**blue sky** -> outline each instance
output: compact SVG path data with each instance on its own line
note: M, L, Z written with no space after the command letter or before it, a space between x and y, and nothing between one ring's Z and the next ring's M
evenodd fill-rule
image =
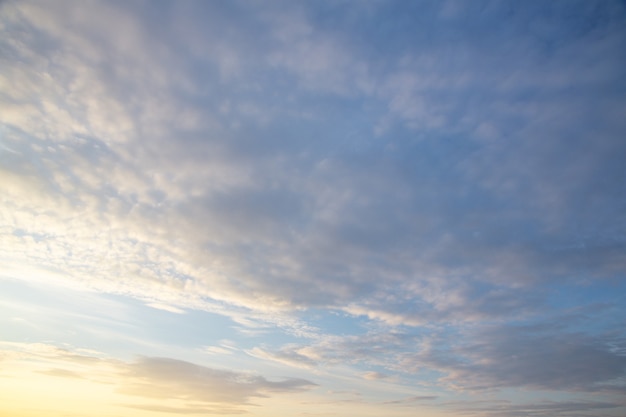
M626 53L626 6L618 1L369 1L158 1L4 1L0 6L0 307L0 410L15 416L51 415L138 416L245 414L256 416L543 416L614 417L626 414Z

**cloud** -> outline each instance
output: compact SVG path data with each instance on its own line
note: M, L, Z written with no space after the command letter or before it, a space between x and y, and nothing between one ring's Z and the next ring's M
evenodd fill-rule
M624 343L622 339L615 340L609 335L592 335L567 331L550 323L536 325L518 326L488 326L464 332L462 341L441 340L425 345L421 352L415 354L405 353L400 367L408 370L426 367L445 373L440 382L460 390L484 390L503 389L507 387L525 388L544 391L593 392L620 392L624 390L623 378L626 371L626 357L614 348Z
M184 314L185 311L181 309L167 305L159 303L150 303L145 305L153 308L162 310L177 314Z
M192 413L200 410L223 413L242 413L252 398L266 397L309 390L315 387L315 383L299 378L289 378L273 381L252 373L216 369L172 358L140 357L134 361L126 362L112 359L96 352L68 347L62 348L46 344L3 343L3 354L7 371L16 378L23 377L13 365L28 364L27 369L33 368L41 375L66 378L80 378L87 384L98 384L113 385L116 392L125 396L141 397L150 401L141 405L128 405L132 407L141 407L146 409L177 410L181 413ZM181 401L184 406L176 409L168 405Z
M261 347L256 347L246 352L253 356L274 361L297 368L314 369L324 369L330 366L355 365L392 367L397 354L418 344L420 338L412 334L386 330L380 330L356 335L319 335L303 344L287 344L279 348ZM362 377L369 380L388 378L385 374L377 372L366 372Z
M203 351L209 354L214 355L230 355L234 353L237 349L232 342L226 340L221 342L219 346L204 346Z
M463 403L450 404L456 411L464 415L477 416L492 416L539 417L558 416L563 415L567 416L572 415L598 415L596 412L604 413L619 409L622 405L617 402L587 401L545 401L533 404L516 404L505 401L496 402L482 401Z
M255 375L213 369L187 362L168 358L141 358L125 367L129 381L120 389L122 393L151 398L173 398L211 403L247 404L249 399L253 397L265 397L272 393L295 392L312 388L315 384L302 379L288 379L274 382Z
M255 342L245 345L250 356L308 370L348 366L370 381L383 375L436 378L438 386L474 392L502 387L580 392L621 392L624 369L622 339L608 335L611 314L581 312L569 326L537 329L523 323L561 323L558 313L574 305L619 304L626 258L624 105L623 4L606 2L500 4L491 2L431 4L388 1L358 6L345 3L174 3L149 6L116 3L12 2L2 4L2 74L0 78L0 194L0 266L10 277L133 297L152 307L176 313L203 310L229 317L242 335ZM157 396L167 392L182 401L243 403L272 392L305 389L304 380L277 382L169 359L145 358L125 365L129 391ZM343 312L353 325L337 332L312 324L312 311ZM287 332L288 342L256 341L277 331ZM171 387L167 374L176 374L186 382ZM231 349L212 345L207 352L223 355ZM51 367L49 376L78 370ZM175 413L179 404L160 408ZM205 398L203 386L215 387Z
M386 374L378 372L372 372L374 371L370 372L367 372L363 374L363 378L367 380L375 380L384 379L388 377Z
M244 414L247 412L237 408L227 408L223 406L214 408L208 407L174 407L153 405L137 404L125 404L122 406L134 409L150 411L152 412L165 413L180 415L189 414L208 414L221 415L240 414Z
M277 349L255 348L247 353L256 357L268 359L298 368L326 369L330 366L352 365L360 369L375 367L384 369L384 373L372 371L360 374L368 380L405 378L416 383L424 378L437 380L431 384L448 390L469 392L496 391L510 388L549 392L596 393L619 394L626 388L622 380L626 374L626 357L623 337L614 331L602 333L599 327L595 333L579 330L589 322L595 322L599 316L583 311L559 317L540 320L532 324L470 324L445 330L437 326L411 331L409 327L403 332L390 332L384 328L364 334L345 336L322 336L305 344L288 344Z
M75 372L69 370L63 369L51 369L44 371L40 371L41 375L42 374L58 377L67 378L83 378L81 375Z
M431 395L420 395L416 396L413 396L399 400L389 401L385 402L385 404L395 405L398 404L402 404L409 405L416 402L427 401L433 400L438 398L437 396Z
M622 33L608 13L593 10L606 25L603 39L590 32L574 36L576 21L564 21L563 32L520 37L527 19L539 19L532 7L522 8L510 27L498 24L493 30L514 42L505 49L495 38L478 33L464 53L425 20L422 31L434 37L417 56L394 29L387 35L392 47L360 42L356 34L366 31L377 12L390 13L399 5L380 5L354 12L361 24L350 23L351 32L320 29L325 24L308 5L266 9L255 18L256 30L234 24L240 14L215 5L173 5L171 15L157 7L152 21L131 8L105 4L64 14L64 5L10 5L9 24L30 34L7 46L13 54L41 63L44 73L18 60L7 62L20 87L8 91L7 105L30 103L21 113L32 122L4 119L13 152L5 171L4 187L11 199L5 258L55 269L98 289L146 298L175 309L201 308L233 315L232 305L256 315L268 310L351 305L348 310L396 325L468 317L481 318L534 310L542 303L532 293L545 282L583 275L607 278L623 268L619 182L605 179L620 178L623 122L613 109L618 98L589 94L582 103L583 92L619 80L619 61L607 54L596 60L570 54L572 48L594 55L598 43L609 49ZM542 50L542 37L571 36L572 46L553 57ZM410 291L420 307L408 315L395 287ZM481 21L506 13L500 6L466 11ZM362 113L341 90L342 85L378 110ZM291 76L284 83L292 98L271 96L282 70ZM376 134L370 115L391 125L390 131ZM576 100L551 101L569 87ZM210 11L217 26L206 25L198 16ZM434 6L408 20L439 15ZM114 37L101 19L119 22ZM352 13L338 5L339 19L349 20ZM592 126L606 126L589 142ZM523 297L512 295L523 285L530 286ZM377 55L392 57L385 66L377 62ZM487 282L492 290L475 301ZM450 36L462 37L464 22ZM334 100L341 101L341 114L332 109ZM212 36L221 26L225 36ZM295 114L292 100L303 110ZM158 21L164 34L154 32Z
M262 348L256 347L248 351L248 354L258 358L271 360L291 366L303 368L311 368L317 366L316 360L306 354L300 353L306 349L302 347L289 346L283 348L278 351L269 351Z

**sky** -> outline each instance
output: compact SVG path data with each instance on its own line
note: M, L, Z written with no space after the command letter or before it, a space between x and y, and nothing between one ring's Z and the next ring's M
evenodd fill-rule
M244 415L251 416L430 417L618 417L626 415L626 3L612 0L524 1L254 1L7 1L0 3L0 414L13 417L146 417Z

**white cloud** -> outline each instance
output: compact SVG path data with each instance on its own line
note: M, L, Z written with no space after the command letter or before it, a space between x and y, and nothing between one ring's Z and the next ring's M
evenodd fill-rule
M372 372L374 371L370 372L367 372L363 374L363 378L367 380L377 380L384 379L388 377L386 374L378 372Z

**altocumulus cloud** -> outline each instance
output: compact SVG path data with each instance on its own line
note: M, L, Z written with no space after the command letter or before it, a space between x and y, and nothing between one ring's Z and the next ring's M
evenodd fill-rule
M0 264L10 277L30 282L53 281L62 286L133 298L166 312L210 312L229 318L246 340L239 354L299 372L323 373L345 365L359 381L441 390L437 394L404 392L387 405L445 401L445 392L491 392L497 388L560 392L583 396L582 400L518 409L514 402L494 403L478 412L544 416L573 407L590 414L611 410L614 396L624 392L624 327L615 317L623 317L626 234L626 107L625 8L621 2L379 2L366 4L329 2L167 2L158 4L9 1L0 5L0 107ZM156 398L166 393L189 405L136 405L171 412L197 411L196 403L249 403L254 397L311 388L306 379L271 380L173 359L147 356L117 365L129 382L124 391ZM78 370L50 367L46 375L76 377Z
M518 33L528 18L540 29L544 18L523 7L508 25L493 23L513 44L508 48L484 33L470 34L469 52L462 54L429 24L423 28L435 38L420 54L390 61L384 73L367 53L390 54L358 42L356 35L375 19L364 11L363 26L323 41L336 32L316 30L316 14L301 5L254 14L252 26L234 26L219 37L212 32L239 18L238 11L213 5L171 5L165 11L155 7L153 20L112 4L74 6L30 4L5 6L6 26L15 35L5 41L7 74L18 88L7 91L3 175L8 203L6 230L11 245L4 249L20 260L67 272L81 269L93 277L86 285L158 298L183 306L192 300L180 290L189 288L207 304L220 301L256 310L350 304L353 311L381 318L403 308L400 298L390 303L386 295L407 294L417 316L434 311L448 316L456 302L466 304L463 293L481 292L482 284L494 284L502 301L509 289L562 280L609 277L623 269L622 166L624 122L615 107L617 95L601 93L623 75L617 58L597 54L596 42L608 49L624 36L606 10L596 12L607 23L600 29L573 33L578 16L563 21L563 33ZM311 46L310 62L327 62L319 66L292 66L284 55L297 53L283 45L292 36ZM369 88L345 81L347 92L323 85L329 71L352 81L361 70ZM569 48L548 53L544 37L567 38ZM505 11L493 6L464 12L494 19ZM195 13L221 17L215 27L196 21ZM461 37L467 29L461 22L451 37ZM483 314L498 314L500 309L475 307ZM316 58L315 54L343 56L342 60ZM375 134L377 124L390 124L394 127ZM115 34L101 21L117 21ZM154 34L158 22L163 23L163 35ZM430 5L419 16L435 13ZM205 39L202 48L190 39ZM280 87L293 93L277 96Z

